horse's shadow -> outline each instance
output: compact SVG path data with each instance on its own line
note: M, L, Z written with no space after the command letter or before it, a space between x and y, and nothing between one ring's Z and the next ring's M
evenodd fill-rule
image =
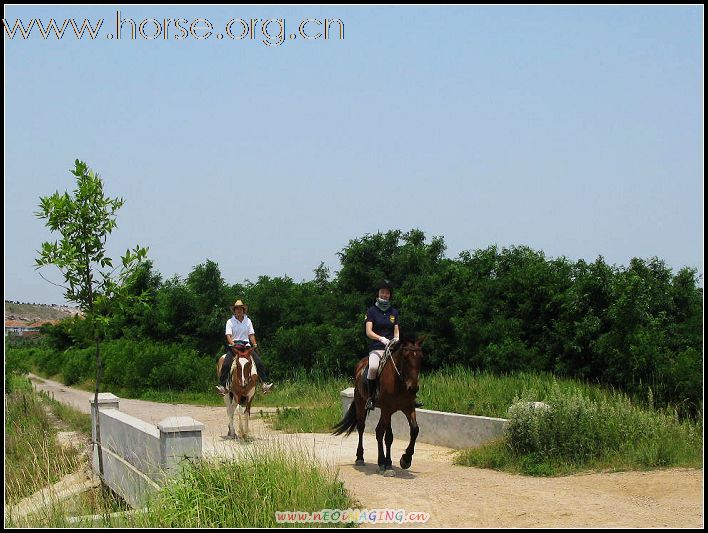
M237 436L235 437L231 437L227 435L220 435L219 437L222 442L230 442L239 443L244 445L251 444L263 440L262 438L258 438L253 436L250 436L245 438Z
M366 475L367 476L380 476L385 477L379 470L378 465L366 464L364 465L352 465L353 469ZM405 470L395 467L388 471L393 471L394 475L389 477L401 479L416 479L417 477L416 473L410 470Z

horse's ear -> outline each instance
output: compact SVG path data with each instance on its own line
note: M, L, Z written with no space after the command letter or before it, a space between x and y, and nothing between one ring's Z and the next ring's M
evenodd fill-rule
M424 341L425 341L427 337L428 336L424 335L420 337L415 341L415 345L420 346L421 346Z

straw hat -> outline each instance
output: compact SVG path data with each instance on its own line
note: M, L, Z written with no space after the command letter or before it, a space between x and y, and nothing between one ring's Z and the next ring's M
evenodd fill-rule
M245 304L239 299L232 305L231 309L234 310L235 310L236 307L243 307L244 309L244 313L247 313L248 309L248 306Z

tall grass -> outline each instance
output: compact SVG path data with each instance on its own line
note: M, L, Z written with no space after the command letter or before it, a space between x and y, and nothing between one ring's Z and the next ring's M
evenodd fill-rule
M123 500L110 491L107 498L100 488L94 488L67 500L54 502L50 505L19 519L7 515L5 527L42 528L113 527L124 526L125 522L123 514L132 512Z
M86 436L90 437L92 433L91 422L91 415L81 412L58 401L49 397L47 393L42 391L39 393L43 402L48 405L54 415L66 425L68 429L79 432Z
M331 428L342 416L340 394L341 390L351 386L351 381L345 378L334 378L321 373L300 371L291 378L285 381L277 383L271 394L257 399L258 406L268 406L280 408L276 414L268 417L271 422L273 429L289 432L329 432Z
M242 458L222 461L186 463L180 477L160 492L156 499L149 504L147 513L134 516L131 520L132 527L276 527L281 526L275 520L275 512L287 510L316 511L323 509L346 509L353 506L353 502L334 472L323 470L309 454L292 450L272 448L255 448Z
M657 410L635 404L625 395L619 393L592 395L582 388L568 389L557 383L542 394L530 389L517 398L509 410L509 425L503 439L484 447L463 452L457 458L457 464L489 467L535 475L551 475L569 473L585 469L607 469L616 470L639 469L673 466L702 467L702 421L680 420L676 412L668 409ZM546 406L534 407L530 402L541 398L545 401Z
M315 372L299 371L287 380L277 382L274 388L270 394L258 398L258 405L277 407L287 406L308 407L323 407L338 403L341 390L353 385L352 380L345 378L336 378L321 372Z
M437 373L421 375L418 399L424 402L426 409L481 416L508 418L508 410L518 396L532 397L533 401L545 401L556 387L565 394L577 392L592 400L596 400L616 394L614 390L584 383L574 379L559 379L551 374L519 372L505 375L498 375L483 371L472 371L463 367L453 367Z
M87 516L76 521L68 518L69 511L87 515L104 513L110 510L102 501L94 502L94 508L65 504L56 506L23 525L32 525L36 527L86 527L175 528L256 527L289 527L276 523L275 511L298 511L313 512L325 509L347 509L355 507L355 502L347 492L335 472L320 466L308 451L294 448L260 447L251 450L238 459L184 462L178 476L151 498L144 511L91 518Z
M40 397L33 393L28 380L14 377L9 392L5 396L5 504L13 504L46 486L56 482L66 475L75 472L83 462L80 451L62 448L57 442L56 437L57 430L53 428L43 407L43 403Z

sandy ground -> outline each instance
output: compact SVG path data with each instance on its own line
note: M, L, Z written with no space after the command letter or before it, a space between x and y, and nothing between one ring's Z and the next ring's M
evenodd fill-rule
M376 463L376 443L374 435L365 435L365 467L354 466L357 442L356 432L347 438L321 434L285 434L271 430L258 416L259 408L253 407L254 417L251 421L252 441L248 443L224 439L227 429L226 409L222 407L205 407L120 399L120 410L154 424L170 416L190 416L204 424L203 451L205 456L237 456L255 445L285 443L312 454L337 469L346 486L365 509L403 509L407 512L430 512L428 523L409 525L415 527L697 527L703 527L703 469L671 469L642 472L587 474L553 478L536 478L514 475L488 470L452 465L453 450L423 443L417 444L410 470L398 469L398 460L407 445L407 438L394 440L392 451L395 478L378 475ZM47 391L60 401L89 414L90 393L69 388L59 383L35 378L36 389Z

